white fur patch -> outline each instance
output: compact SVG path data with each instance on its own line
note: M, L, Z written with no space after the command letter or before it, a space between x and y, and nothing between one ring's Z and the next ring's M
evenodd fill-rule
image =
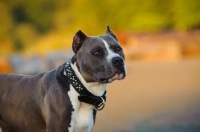
M1 128L0 127L0 132L3 132Z
M71 127L68 128L69 132L74 132L75 131L76 121L78 117L78 110L80 107L80 102L78 100L78 95L79 95L71 85L70 86L70 91L68 93L69 97L73 107L74 111L72 111L72 113L70 125Z
M109 63L111 61L113 57L120 57L122 56L120 56L116 53L112 51L109 47L108 43L103 39L102 39L108 53L107 57L106 58L108 61ZM122 58L122 59L123 59L124 58Z
M68 128L69 132L90 132L92 129L94 124L93 115L93 105L87 104L79 101L78 98L79 95L73 87L74 86L70 85L70 89L68 93L69 97L73 107L74 111L72 111L72 115L70 125L71 127ZM81 75L78 70L75 63L73 66L71 63L71 65L77 76L83 84L89 91L95 95L100 96L102 96L105 91L107 84L93 83L87 83Z
M108 53L108 56L106 58L109 63L111 61L113 57L120 57L124 60L121 56L115 53L114 51L110 50L108 43L103 39L102 39ZM125 74L126 76L127 74L127 69L125 64L124 62Z

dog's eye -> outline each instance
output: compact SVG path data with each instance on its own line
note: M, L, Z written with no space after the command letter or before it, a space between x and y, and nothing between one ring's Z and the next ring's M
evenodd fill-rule
M118 52L122 50L122 48L120 47L116 47L115 50L115 52Z
M100 48L98 47L91 50L91 55L93 55L97 57L102 56L104 55L104 51Z
M98 51L93 52L94 55L99 55L101 53Z

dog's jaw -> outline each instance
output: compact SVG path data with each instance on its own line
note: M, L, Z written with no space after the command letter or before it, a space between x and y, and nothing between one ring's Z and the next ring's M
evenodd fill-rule
M71 62L71 66L74 71L76 75L80 80L82 83L87 89L89 91L93 94L97 96L102 96L104 93L106 89L107 85L107 83L92 82L86 82L84 78L82 76L77 67L76 62L73 64Z

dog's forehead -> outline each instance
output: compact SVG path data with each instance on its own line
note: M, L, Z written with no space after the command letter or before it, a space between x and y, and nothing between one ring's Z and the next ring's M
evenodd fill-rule
M99 36L108 43L115 44L119 44L119 42L114 38L110 35L108 34L106 34L102 36Z
M84 47L88 49L89 48L96 47L96 46L100 47L104 47L105 49L105 41L109 46L112 45L119 45L118 41L111 36L107 34L106 35L98 36L91 36L86 39L84 43L85 46Z

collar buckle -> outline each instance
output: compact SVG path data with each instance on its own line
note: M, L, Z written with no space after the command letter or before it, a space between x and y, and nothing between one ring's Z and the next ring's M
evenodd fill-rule
M94 103L94 109L98 111L101 111L105 106L105 100L101 97L100 97L102 100L102 102L96 105Z

